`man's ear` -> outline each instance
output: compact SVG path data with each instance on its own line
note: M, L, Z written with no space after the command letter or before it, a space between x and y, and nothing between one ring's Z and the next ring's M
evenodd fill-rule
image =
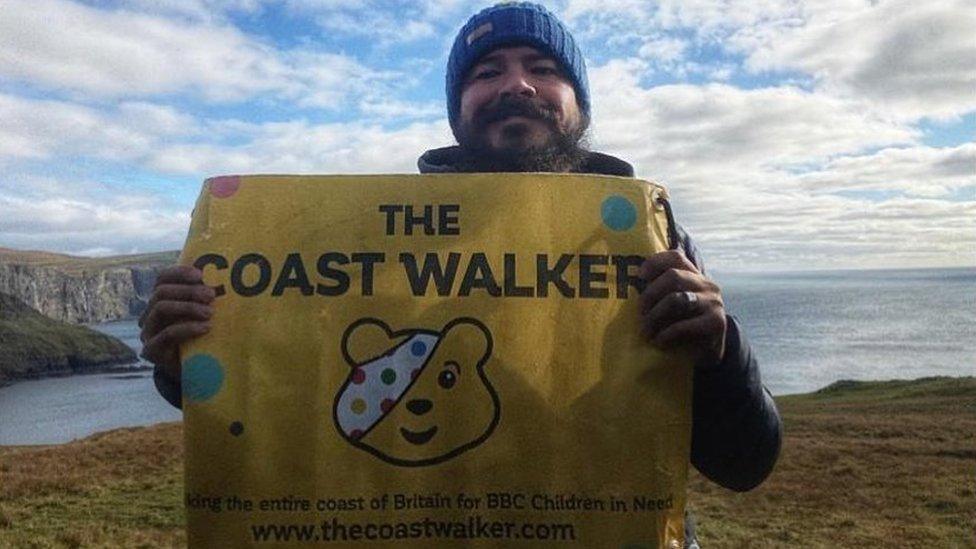
M459 354L461 356L451 356L458 360L462 367L473 365L481 366L487 360L491 353L493 344L491 333L485 325L476 319L468 317L462 317L450 321L444 328L442 335L442 344L449 342L452 355Z
M407 336L395 336L387 324L376 318L362 318L352 323L345 331L342 338L341 347L344 358L350 366L358 366L381 356Z

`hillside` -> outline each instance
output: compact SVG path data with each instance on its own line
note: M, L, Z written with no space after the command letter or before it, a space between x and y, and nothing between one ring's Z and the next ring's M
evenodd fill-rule
M22 250L0 247L0 263L16 264L37 267L46 267L55 268L67 274L78 275L88 272L120 267L129 267L160 268L175 264L179 255L179 250L143 254L123 255L100 257L91 257L75 256L44 251Z
M12 296L0 292L0 382L49 375L62 375L92 371L108 366L134 362L137 358L133 350L119 340L86 327L59 322L46 317Z
M136 317L144 310L159 270L176 263L178 256L177 251L95 258L79 257L40 251L26 251L0 248L0 291L12 295L50 318L73 323L89 323Z
M760 488L746 494L729 493L693 472L689 485L689 505L697 517L702 548L976 547L973 530L976 505L973 471L976 464L976 377L884 382L845 382L815 393L777 398L785 423L784 447L776 471ZM182 428L178 422L146 428L120 429L61 446L0 448L0 547L184 547L183 517Z

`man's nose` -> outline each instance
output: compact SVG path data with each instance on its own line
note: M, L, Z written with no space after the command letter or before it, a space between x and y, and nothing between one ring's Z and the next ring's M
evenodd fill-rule
M506 96L515 96L534 97L537 91L528 77L529 76L525 71L519 70L510 70L505 75L501 91L501 95Z

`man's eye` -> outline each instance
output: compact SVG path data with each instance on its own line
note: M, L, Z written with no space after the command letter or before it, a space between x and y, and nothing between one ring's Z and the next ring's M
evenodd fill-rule
M542 66L538 67L534 67L531 71L535 74L544 75L549 75L558 74L558 70L554 67Z
M484 70L476 72L473 79L489 79L494 77L501 73L499 71L491 69L492 70Z

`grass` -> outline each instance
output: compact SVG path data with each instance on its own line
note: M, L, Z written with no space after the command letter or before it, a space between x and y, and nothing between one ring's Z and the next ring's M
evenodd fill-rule
M976 485L976 377L864 383L844 382L814 393L777 398L786 427L783 451L775 473L759 488L746 494L731 493L693 474L689 484L689 504L697 517L700 538L705 549L731 547L976 547ZM181 425L167 424L146 428L116 430L64 445L44 447L0 447L0 547L166 547L183 545Z
M8 294L0 293L0 382L39 375L80 373L113 364L134 362L137 358L133 350L117 339L84 326L71 324L51 319L34 310Z
M81 257L42 251L20 250L0 247L0 263L20 264L41 267L54 268L69 274L78 274L110 268L139 266L150 267L160 267L174 265L178 259L179 251L170 251L142 254L99 257Z
M115 430L63 445L40 447L0 447L0 547L180 547L186 545L183 529L182 428L178 422L151 427Z

